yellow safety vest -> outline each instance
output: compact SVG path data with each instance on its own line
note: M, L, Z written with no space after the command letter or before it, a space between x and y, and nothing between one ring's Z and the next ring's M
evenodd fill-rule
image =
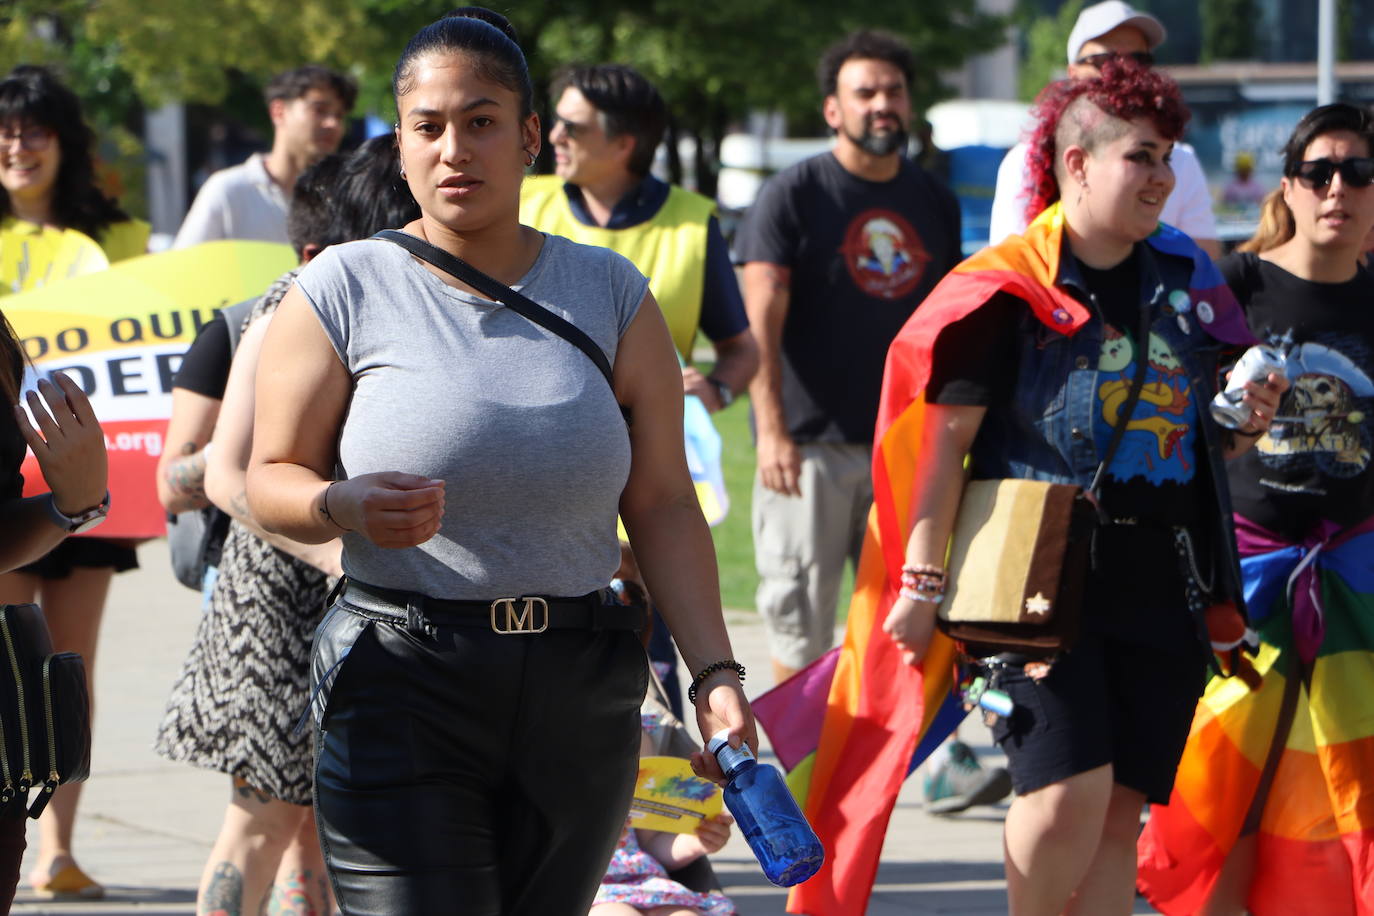
M555 176L530 176L523 181L520 221L547 233L563 236L579 243L610 248L625 257L649 278L650 288L665 317L676 348L688 362L699 323L703 296L709 219L716 212L714 202L703 196L672 185L665 203L651 220L629 228L613 229L585 225L576 218L569 204L562 179Z

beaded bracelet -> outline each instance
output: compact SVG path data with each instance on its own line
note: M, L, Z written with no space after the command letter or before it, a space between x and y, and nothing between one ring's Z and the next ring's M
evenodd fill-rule
M936 593L920 592L904 586L899 590L899 594L903 597L913 601L924 602L938 605L942 603L945 597L942 592Z
M928 564L909 564L902 567L902 571L903 575L910 573L916 575L931 575L942 579L946 577L946 570L940 567Z
M718 671L727 670L735 671L741 684L745 681L746 673L745 666L732 659L724 659L710 664L701 670L694 678L687 691L689 702L695 703L700 685L712 674Z

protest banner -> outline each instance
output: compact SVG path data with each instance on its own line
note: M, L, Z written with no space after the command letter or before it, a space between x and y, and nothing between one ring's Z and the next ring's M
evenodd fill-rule
M18 334L32 366L25 376L25 388L33 387L38 376L65 371L87 393L104 430L110 462L111 513L106 522L91 534L105 538L145 538L163 535L165 515L157 499L155 473L171 408L172 382L184 352L200 328L213 319L218 309L262 293L274 279L298 262L289 246L264 242L216 241L189 248L134 258L104 269L1 298L0 307ZM26 496L48 489L31 454L23 464ZM33 259L42 246L30 246L25 270L43 272L47 268ZM48 247L52 258L62 258L62 245ZM0 275L1 288L14 288ZM12 266L0 256L0 268Z

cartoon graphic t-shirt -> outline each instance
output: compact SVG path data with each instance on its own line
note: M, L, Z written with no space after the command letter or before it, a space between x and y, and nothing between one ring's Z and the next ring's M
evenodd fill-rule
M1279 339L1291 334L1293 345L1288 358L1290 387L1270 432L1228 467L1236 512L1280 534L1299 539L1323 519L1346 527L1374 515L1374 475L1369 468L1374 441L1374 276L1363 270L1348 282L1333 284L1308 282L1253 254L1237 254L1222 260L1219 267L1245 309L1250 327L1260 339Z
M1102 486L1102 504L1114 519L1139 522L1105 527L1099 534L1087 591L1085 627L1111 637L1170 651L1190 651L1197 645L1184 600L1179 560L1169 527L1186 526L1198 532L1211 500L1205 491L1197 400L1176 355L1156 333L1142 347L1137 341L1141 292L1137 259L1133 258L1107 272L1076 266L1104 319L1104 334L1098 357L1093 435L1099 454L1104 454L1133 382L1138 359L1147 359L1144 387ZM938 339L926 398L935 403L986 406L1011 400L1019 371L1018 326L1029 306L1004 292L963 320L947 328ZM1176 312L1189 322L1192 307L1185 290L1169 295Z
M1079 263L1079 270L1087 287L1093 291L1106 323L1098 363L1097 398L1093 434L1099 456L1105 454L1134 382L1140 359L1146 359L1143 387L1107 473L1101 500L1112 518L1154 522L1166 525L1195 524L1203 502L1196 494L1199 414L1188 376L1172 349L1157 333L1151 333L1147 342L1138 341L1140 286L1135 259L1109 271L1097 271Z
M924 297L961 258L960 206L945 184L904 158L895 177L887 181L869 181L849 173L830 152L804 160L768 179L735 237L735 261L779 264L790 270L789 301L782 336L782 403L789 433L799 442L871 443L876 420L884 365L889 344Z

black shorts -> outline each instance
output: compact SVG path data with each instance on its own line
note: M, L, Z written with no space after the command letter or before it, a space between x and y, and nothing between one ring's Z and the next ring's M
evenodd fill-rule
M1047 677L1036 683L1017 668L1005 671L998 686L1009 694L1015 705L1012 715L998 720L991 731L1008 758L1016 794L1025 794L1109 763L1116 783L1144 794L1151 803L1167 804L1206 675L1206 659L1201 649L1176 653L1104 638L1087 632L1075 648L1060 657Z
M123 541L86 537L69 537L40 559L18 570L47 580L67 578L75 567L95 568L112 567L116 573L138 568L136 550Z

